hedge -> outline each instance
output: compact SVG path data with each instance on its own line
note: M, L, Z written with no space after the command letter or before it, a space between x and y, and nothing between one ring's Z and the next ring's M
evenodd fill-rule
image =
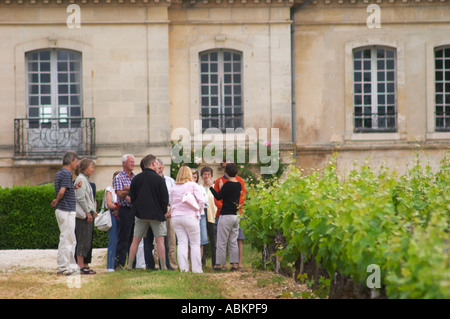
M55 215L55 209L50 204L55 197L55 192L53 183L39 186L30 186L26 185L9 188L0 188L0 250L11 249L57 249L59 241L59 230ZM94 248L103 248L107 247L108 239L108 233L95 229L94 234ZM100 209L105 190L101 190L96 193L97 205Z

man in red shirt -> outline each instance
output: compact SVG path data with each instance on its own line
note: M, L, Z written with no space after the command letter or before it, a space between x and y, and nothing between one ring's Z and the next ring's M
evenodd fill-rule
M245 184L244 180L240 177L236 175L236 179L237 179L241 185L242 190L241 195L239 201L239 207L238 209L241 215L243 213L242 208L246 198L246 191ZM243 232L241 228L239 228L238 242L239 254L239 268L241 268L243 245L242 240L245 239ZM221 188L228 180L224 175L215 181L214 188L215 192L219 192ZM216 227L219 219L221 210L223 205L222 200L216 200L214 197L214 201L217 208L216 215ZM222 169L224 170L227 163L232 163L232 160L226 159L221 164Z

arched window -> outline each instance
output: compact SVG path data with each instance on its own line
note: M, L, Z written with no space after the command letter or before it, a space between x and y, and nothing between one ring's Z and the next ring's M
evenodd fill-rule
M450 47L435 48L435 131L450 131Z
M15 126L17 135L15 150L16 154L30 156L54 156L69 149L75 150L81 154L90 153L93 139L93 120L82 118L82 58L80 52L63 49L44 49L25 53L25 58L27 81L27 120L17 119Z
M82 116L81 69L81 53L75 51L60 49L46 49L42 50L27 52L26 57L27 87L27 105L28 109L27 116L30 119L36 118L36 121L30 122L30 125L41 126L50 125L50 118L55 119L59 119L59 123L67 123L67 118L78 118Z
M353 50L353 71L354 77L353 81L354 97L354 133L369 132L397 132L396 83L396 50L391 48L378 46L372 46L370 47L358 48Z
M236 51L226 50L215 50L200 53L200 102L201 108L200 113L202 121L202 129L213 128L218 128L224 132L229 128L243 128L243 116L242 63L242 53Z

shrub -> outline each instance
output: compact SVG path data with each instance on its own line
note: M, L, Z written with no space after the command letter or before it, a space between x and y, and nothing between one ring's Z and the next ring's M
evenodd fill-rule
M55 197L55 192L53 183L39 186L30 186L26 185L9 188L0 188L0 249L57 249L59 241L59 229L55 215L55 209L50 204ZM108 233L96 230L95 228L93 248L107 247ZM96 197L99 209L101 207L104 191L105 190L97 191Z
M337 271L346 276L350 276L356 283L366 284L368 265L375 264L380 266L382 283L389 298L449 298L450 254L449 229L450 219L450 153L443 159L440 171L434 174L429 166L424 167L418 161L405 175L398 177L396 173L383 168L376 175L367 164L355 169L345 178L338 176L334 160L322 171L315 170L307 176L294 167L285 181L268 184L262 182L252 186L247 193L247 200L244 206L244 219L241 224L248 242L260 250L264 244L271 246L276 234L283 234L287 245L278 248L277 254L284 266L292 266L302 253L307 258L315 257L317 264L321 264L332 279Z

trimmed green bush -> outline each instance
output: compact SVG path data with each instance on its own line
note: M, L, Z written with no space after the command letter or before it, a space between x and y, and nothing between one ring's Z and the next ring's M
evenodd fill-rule
M30 186L26 185L9 188L0 188L0 249L57 249L59 241L59 230L55 215L55 209L50 204L55 197L55 192L53 183L39 186ZM95 229L93 248L102 248L107 246L108 240L108 233ZM101 207L104 191L105 190L97 191L96 197L99 209Z

